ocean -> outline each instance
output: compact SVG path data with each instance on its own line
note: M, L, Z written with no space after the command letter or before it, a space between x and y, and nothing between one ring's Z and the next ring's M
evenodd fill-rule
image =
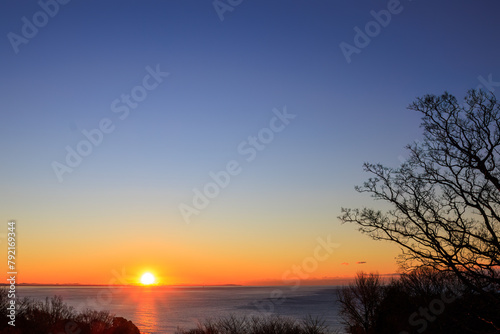
M294 318L300 320L308 316L321 318L333 330L341 330L340 320L338 316L339 307L336 294L337 287L319 286L303 286L293 289L287 286L263 287L242 287L238 286L216 287L151 287L133 286L116 287L94 286L18 286L18 298L27 297L38 299L44 299L55 295L62 296L64 302L80 311L89 308L97 310L108 310L116 316L124 317L138 326L142 333L175 333L178 328L187 329L195 328L198 323L206 319L232 315L240 316L265 315L275 314Z

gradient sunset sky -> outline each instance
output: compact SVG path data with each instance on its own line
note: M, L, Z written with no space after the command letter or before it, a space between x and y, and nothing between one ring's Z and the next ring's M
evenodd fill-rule
M5 246L8 219L17 219L18 278L19 282L100 284L119 283L117 273L133 284L145 270L153 272L162 284L283 284L297 276L302 284L331 283L333 279L353 276L358 270L396 273L398 248L360 234L354 226L339 224L340 207L386 207L353 189L369 177L361 171L363 162L378 162L395 167L405 158L405 145L421 138L420 115L405 109L416 97L448 91L461 99L470 88L481 87L500 92L499 1L466 1L309 1L219 0L213 0L139 1L29 1L7 0L0 3L1 58L0 159L0 221L6 223L0 237ZM231 174L214 188L213 174L230 168ZM86 155L67 164L68 147ZM362 45L346 58L340 45L357 45ZM354 39L367 24L373 37ZM197 190L203 193L206 186L212 198L196 199ZM330 252L323 246L327 239L336 248ZM85 133L95 135L89 149ZM187 220L183 214L188 206L193 209ZM369 24L375 19L372 10L383 24Z

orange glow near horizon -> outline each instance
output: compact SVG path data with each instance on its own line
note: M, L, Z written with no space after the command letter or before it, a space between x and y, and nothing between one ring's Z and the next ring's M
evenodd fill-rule
M46 284L115 285L144 285L141 281L142 274L149 272L155 277L154 286L177 285L224 285L228 284L245 285L331 285L340 284L353 277L360 271L376 272L382 275L397 273L396 257L400 250L392 244L374 241L348 226L342 225L333 229L328 224L322 229L311 231L300 229L289 229L276 218L268 218L265 224L259 221L259 233L250 234L239 230L240 222L221 231L219 224L222 218L186 227L174 219L168 226L157 218L158 223L150 223L154 228L148 229L140 236L132 229L112 230L108 225L134 226L140 218L132 217L126 220L96 220L101 232L96 235L80 231L77 238L73 237L70 227L60 224L62 232L72 237L55 239L44 230L27 230L19 222L28 219L18 219L19 231L23 236L22 252L16 257L20 265L18 283ZM89 242L100 245L96 248L89 247ZM47 243L41 235L53 241ZM328 248L329 243L339 246ZM73 226L86 226L83 221L78 225Z

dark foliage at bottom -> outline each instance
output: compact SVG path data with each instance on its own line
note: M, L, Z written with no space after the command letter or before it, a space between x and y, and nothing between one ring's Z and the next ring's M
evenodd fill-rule
M47 298L43 302L25 298L16 303L15 319L14 326L8 324L12 319L8 317L9 313L8 309L10 300L7 297L7 290L1 288L0 293L0 306L3 311L3 320L0 324L0 334L54 334L140 334L139 330L132 322L120 317L115 317L108 312L104 311L97 311L88 309L82 312L77 312L71 307L62 302L62 298L57 296L51 298Z
M367 275L360 272L354 284L344 288L339 293L339 300L341 304L341 313L347 334L371 334L386 333L409 334L437 334L443 333L466 334L487 334L500 333L500 292L487 286L481 291L473 290L461 283L454 275L423 268L402 276L389 284L383 285L376 274Z
M177 334L325 334L330 333L328 329L320 319L308 318L301 322L294 319L279 316L259 317L238 317L231 315L230 316L216 319L210 319L200 323L196 329L184 330L178 330Z

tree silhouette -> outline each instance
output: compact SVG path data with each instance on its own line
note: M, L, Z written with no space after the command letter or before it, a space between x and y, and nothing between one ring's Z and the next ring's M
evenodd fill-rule
M408 146L409 157L399 168L390 168L377 164L364 163L364 170L374 175L362 186L356 187L356 191L370 193L374 198L390 203L392 208L385 213L368 208L358 209L342 209L341 221L356 223L361 231L378 240L389 240L399 245L402 250L400 265L407 270L423 267L429 267L439 271L452 272L469 288L490 298L499 298L490 291L500 291L500 244L499 240L500 226L500 107L494 94L471 89L461 105L454 96L446 93L440 96L429 95L417 99L408 109L422 113L424 140Z
M383 288L382 283L378 274L359 272L356 277L354 283L345 287L338 291L338 299L340 303L340 315L343 320L347 333L365 334L370 333L374 333L375 322L378 314L378 309L383 297Z

